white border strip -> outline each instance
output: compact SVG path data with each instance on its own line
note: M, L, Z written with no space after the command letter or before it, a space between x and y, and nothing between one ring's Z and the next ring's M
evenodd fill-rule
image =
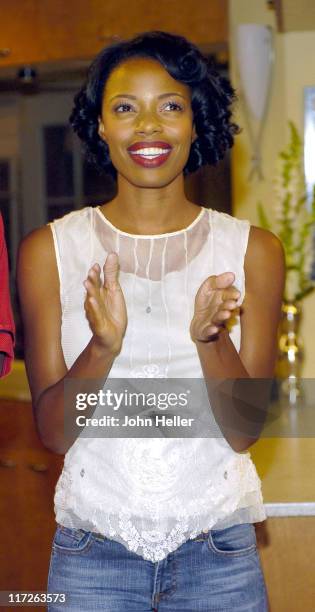
M284 502L280 503L265 503L264 506L268 517L278 517L301 516L315 516L315 502Z

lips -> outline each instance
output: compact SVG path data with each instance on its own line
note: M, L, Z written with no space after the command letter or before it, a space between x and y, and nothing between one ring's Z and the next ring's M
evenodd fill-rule
M154 141L150 142L147 141L143 142L137 142L132 145L127 149L129 154L136 163L144 167L157 167L163 164L168 158L172 150L172 148L168 143L160 141Z

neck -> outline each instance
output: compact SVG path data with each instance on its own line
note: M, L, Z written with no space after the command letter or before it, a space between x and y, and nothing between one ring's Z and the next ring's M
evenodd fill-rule
M133 186L122 177L118 176L118 194L112 201L101 207L103 213L114 225L123 231L138 234L161 234L179 230L189 225L198 214L200 208L185 197L183 175L180 176L168 186L160 188L149 188Z

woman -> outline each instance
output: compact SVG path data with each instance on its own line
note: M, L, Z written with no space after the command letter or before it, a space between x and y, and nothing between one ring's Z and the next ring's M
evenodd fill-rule
M246 450L254 441L252 430L240 431L242 415L233 402L233 393L218 394L221 381L249 381L272 377L276 354L276 334L282 295L284 270L282 245L274 235L227 215L192 204L184 194L184 175L207 163L215 164L232 144L237 127L230 121L233 90L216 74L196 48L185 39L161 32L150 32L103 50L92 64L86 83L76 97L71 125L85 143L91 160L100 168L117 176L117 197L99 208L86 207L32 233L22 243L19 260L19 286L26 332L26 359L38 432L44 444L54 452L66 454L63 471L56 488L55 505L57 526L51 557L48 592L67 593L67 604L52 603L49 610L167 611L267 610L266 591L257 551L253 522L265 519L258 476ZM72 402L63 398L72 383L83 399L118 380L117 389L125 391L126 379L139 380L150 391L155 378L182 381L187 391L187 379L206 380L212 409L222 435L190 437L167 432L146 439L138 428L132 439L109 425L103 437L78 437L78 432L65 435L64 424L76 415Z

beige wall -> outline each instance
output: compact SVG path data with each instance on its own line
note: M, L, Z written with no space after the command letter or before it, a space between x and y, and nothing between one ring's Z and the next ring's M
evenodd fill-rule
M232 158L233 178L233 213L240 218L247 218L254 224L258 224L256 206L258 201L262 202L271 219L273 218L272 199L273 194L272 185L277 154L286 143L288 136L288 119L295 121L302 133L303 129L303 88L307 85L315 85L315 31L286 33L282 34L276 32L276 20L274 12L268 9L265 0L230 0L229 7L231 74L234 85L239 91L239 77L235 57L235 33L238 23L257 23L273 26L275 34L275 61L272 91L267 119L263 137L262 150L262 163L265 180L260 181L256 178L248 182L251 152L244 110L240 101L237 108L237 119L244 131L237 139ZM315 377L315 292L303 300L303 316L301 328L301 335L304 341L305 353L303 377Z

